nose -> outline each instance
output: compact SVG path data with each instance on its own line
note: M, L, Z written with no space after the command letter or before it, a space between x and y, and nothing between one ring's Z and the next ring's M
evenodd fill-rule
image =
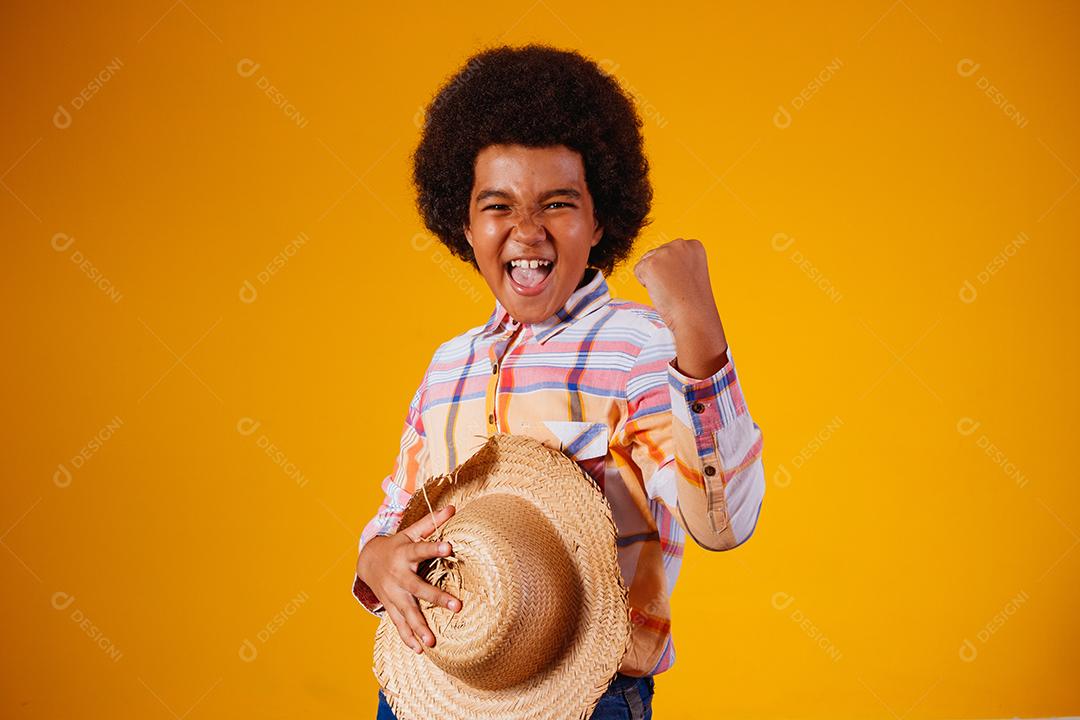
M541 223L536 222L535 218L532 213L521 213L514 225L512 236L516 241L526 245L531 245L536 244L546 239L546 230Z

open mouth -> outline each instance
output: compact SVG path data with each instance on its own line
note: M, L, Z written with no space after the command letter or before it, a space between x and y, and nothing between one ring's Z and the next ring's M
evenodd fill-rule
M546 288L553 274L555 261L537 258L521 258L506 263L505 267L507 275L514 290L520 294L528 296L539 294Z

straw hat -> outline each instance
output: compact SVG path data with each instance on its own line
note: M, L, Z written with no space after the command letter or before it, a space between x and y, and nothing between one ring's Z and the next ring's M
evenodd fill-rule
M456 513L428 538L451 542L453 555L422 562L417 569L421 577L461 599L464 607L457 614L420 599L419 606L437 642L419 654L405 646L390 618L383 617L376 631L373 670L398 720L474 720L481 717L520 720L587 719L615 675L632 638L629 605L617 558L615 525L607 501L593 480L570 458L530 437L499 433L449 474L430 478L408 501L399 526L404 527L451 503Z

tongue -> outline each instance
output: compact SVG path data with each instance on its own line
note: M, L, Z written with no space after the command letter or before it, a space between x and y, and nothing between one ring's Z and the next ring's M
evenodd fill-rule
M525 287L533 287L540 284L549 273L552 266L533 268L525 268L515 266L511 268L511 275L514 281Z

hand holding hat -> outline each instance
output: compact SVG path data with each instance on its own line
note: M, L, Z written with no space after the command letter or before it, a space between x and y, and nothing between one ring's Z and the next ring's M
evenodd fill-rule
M431 478L415 491L403 512L401 525L415 533L399 543L414 543L417 522L429 517L431 544L451 543L451 555L432 554L418 562L418 574L439 591L462 599L460 612L421 598L420 611L437 640L422 654L408 650L390 618L383 618L376 631L373 670L395 715L401 720L467 720L492 717L507 720L580 720L589 716L616 673L630 644L632 627L626 589L618 562L615 525L606 499L593 480L570 458L530 437L499 433L449 474Z
M447 505L434 514L428 514L393 535L375 537L368 541L357 563L357 574L372 590L383 604L388 616L396 627L402 641L417 653L434 644L434 637L418 607L417 599L455 611L461 610L462 605L460 599L422 580L416 573L421 562L437 557L450 555L453 547L447 542L430 543L424 541L437 527L454 515L454 505Z

